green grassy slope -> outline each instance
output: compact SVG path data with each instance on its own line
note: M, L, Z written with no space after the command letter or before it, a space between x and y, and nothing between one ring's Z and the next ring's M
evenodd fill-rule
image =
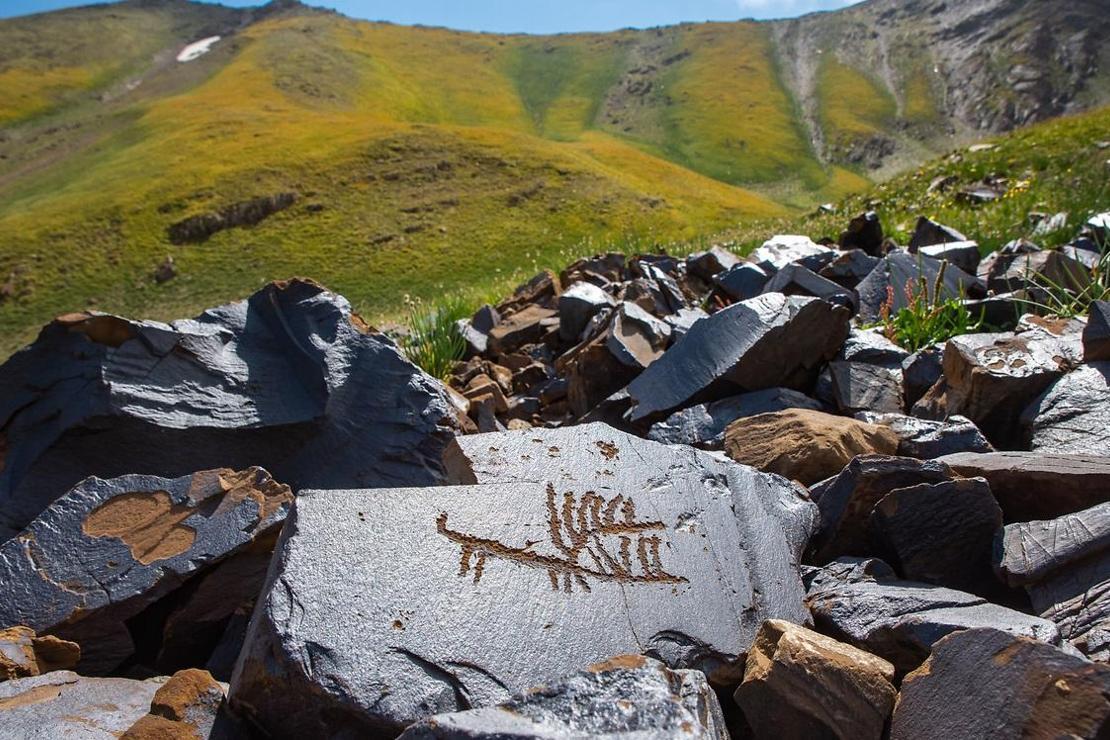
M342 291L372 320L396 316L405 295L429 299L464 288L477 292L599 245L683 242L704 234L777 218L868 187L865 171L827 163L802 119L802 105L783 70L773 25L751 23L688 25L664 29L543 37L478 34L355 21L288 2L261 10L236 10L175 0L133 0L0 23L0 352L25 344L53 314L85 307L167 319L248 293L267 280L307 273ZM933 81L925 71L891 92L877 75L832 62L819 70L822 87L816 119L834 133L867 134L934 122ZM256 225L222 231L201 244L172 245L166 232L172 224L257 197L295 192L296 204ZM173 60L184 44L212 34L225 37L209 54L185 65ZM165 284L154 281L155 268L171 255L179 275Z

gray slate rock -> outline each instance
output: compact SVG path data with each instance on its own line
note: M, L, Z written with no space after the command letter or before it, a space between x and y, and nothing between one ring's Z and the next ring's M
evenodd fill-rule
M829 363L832 397L840 411L848 414L868 410L880 413L896 414L901 412L903 405L903 375L900 364L888 365L857 361L835 360Z
M979 627L993 627L1015 635L1030 637L1058 647L1064 642L1056 626L1047 620L991 603L980 597L954 589L891 578L880 569L860 567L859 560L852 560L847 570L828 577L814 577L807 598L817 630L891 661L901 676L917 668L927 658L934 644L949 633Z
M916 252L933 259L947 261L969 275L975 275L981 260L981 254L979 244L973 241L958 241L941 244L920 247Z
M1110 459L1088 455L1052 454L1028 452L997 452L989 454L962 453L945 456L939 460L963 477L983 477L988 481L1007 522L1024 522L1043 519L1051 519L1088 508L1110 500Z
M891 563L903 578L967 591L991 598L1001 590L992 568L994 535L1002 529L1002 513L984 478L952 480L934 484L927 483L893 490L877 503L868 519L871 536L885 560Z
M798 577L781 528L762 502L752 500L741 518L739 495L773 496L788 483L748 471L737 471L753 485L728 496L729 480L703 471L700 475L660 478L654 487L587 487L572 481L364 491L306 491L299 496L285 528L232 682L231 707L276 738L390 734L431 715L496 705L527 688L551 682L579 668L615 654L642 652L675 668L698 668L720 682L738 681L741 661L763 619L781 610L794 620L805 620ZM557 454L546 441L529 447L539 460ZM612 467L633 451L618 447L612 453ZM777 537L777 550L766 546Z
M600 287L586 282L578 282L566 289L558 298L558 305L560 337L564 342L573 342L577 341L592 318L605 308L610 307L614 304L614 299Z
M966 236L953 228L942 225L923 216L918 218L913 235L910 240L909 251L914 253L921 247L929 246L954 242L962 242L967 240Z
M683 308L674 314L664 317L664 321L671 327L672 343L676 342L686 335L694 324L701 319L708 318L709 314L699 308Z
M149 711L151 700L162 682L157 679L141 681L122 678L88 678L69 671L56 671L46 674L0 683L0 736L14 740L56 740L60 738L75 738L81 740L115 740Z
M772 388L748 393L706 404L702 404L674 413L665 420L652 425L647 437L653 441L669 444L683 444L717 450L723 447L725 429L736 419L793 408L803 408L818 411L824 410L821 403L799 392L784 388Z
M905 292L908 283L918 292L919 282L924 279L928 296L931 302L937 300L934 289L942 262L920 254L912 254L898 250L887 254L875 268L857 287L860 304L859 316L862 322L876 322L880 317L880 312L889 295L893 297L892 314L909 304ZM980 298L986 296L986 287L982 282L950 264L945 270L943 280L940 286L940 300L965 297Z
M812 383L822 362L832 358L840 348L848 333L849 311L817 299L777 294L767 294L730 306L694 325L684 339L667 352L629 385L629 392L633 400L632 421L640 421L661 416L690 405L735 394L739 390L751 391L774 387L802 388Z
M1031 450L1044 453L1063 453L1110 456L1110 362L1104 361L1084 365L1060 378L1026 408L1020 420Z
M662 356L671 340L671 328L667 323L653 316L637 305L626 301L620 304L614 314L606 344L610 352L624 365L637 371L642 370Z
M978 428L967 418L955 415L944 421L934 421L898 414L883 414L868 412L861 412L854 415L859 421L887 426L899 437L898 455L928 460L959 453L989 453L995 450Z
M806 268L796 264L786 266L773 275L763 288L762 293L781 293L785 295L799 295L816 297L850 309L854 312L857 306L857 298L854 292L845 288L829 279L825 278Z
M500 321L500 315L494 306L486 304L477 310L471 319L460 319L456 324L458 331L466 342L469 353L473 355L482 355L488 350L489 333Z
M638 655L617 657L571 676L518 695L498 706L434 716L410 726L400 737L404 740L505 740L509 738L534 738L546 740L570 740L580 738L635 738L639 740L667 740L678 737L700 740L729 740L723 713L716 695L699 671L671 670L658 661Z
M769 278L768 272L757 264L745 262L734 266L714 278L715 285L732 300L741 301L748 300L761 294Z
M0 546L0 628L22 625L79 643L82 649L79 671L98 675L110 672L133 654L134 647L126 622L195 575L209 569L280 527L293 500L289 487L277 483L263 470L255 468L239 472L227 470L207 471L172 480L150 476L127 476L111 480L89 478L59 499L18 536ZM226 594L230 598L248 594Z
M1110 302L1104 301L1096 301L1091 304L1087 323L1082 335L1085 362L1110 361Z
M868 211L853 218L845 231L841 233L838 242L839 248L843 250L859 249L870 255L877 256L881 255L884 238L884 234L880 219L877 213L873 211Z
M838 250L814 243L809 237L797 235L775 235L751 253L749 261L758 265L769 274L773 274L790 264L795 263L814 271L818 271L838 256Z
M878 265L880 258L869 255L858 249L854 249L843 252L835 259L820 270L818 274L848 289L853 289Z
M720 246L712 246L709 250L692 254L687 257L685 263L688 274L707 282L711 281L717 275L741 263L741 258L732 252Z
M311 282L296 280L268 285L247 300L208 310L195 319L167 323L133 321L104 314L71 314L48 325L33 345L15 354L0 369L0 424L5 432L6 460L0 475L0 541L15 534L59 496L90 475L106 478L135 473L175 477L210 468L262 465L293 488L435 484L439 480L442 450L458 425L444 386L407 361L389 338L370 329L343 298Z
M948 738L1104 738L1110 729L1110 667L1090 663L1044 644L993 629L973 629L947 636L936 644L928 663L905 679L891 724L891 740L914 740L925 737Z
M942 361L943 357L943 344L924 348L905 358L902 363L904 396L906 409L911 408L943 375Z
M806 562L826 563L842 556L860 556L868 554L872 547L868 531L870 514L877 503L893 490L917 485L942 483L956 477L951 468L939 461L923 461L909 458L874 455L856 456L833 480L822 485L817 502L820 513L820 527L810 543L810 554Z
M1052 520L1021 523L1007 526L998 543L998 571L1011 585L1024 585L1036 612L1058 625L1063 636L1091 660L1110 661L1110 502L1089 509Z

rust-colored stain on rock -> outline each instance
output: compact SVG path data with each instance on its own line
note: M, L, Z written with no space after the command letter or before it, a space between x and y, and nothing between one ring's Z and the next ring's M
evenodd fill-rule
M26 691L8 698L0 699L0 712L51 701L59 696L63 687L59 685L45 685L34 687Z
M84 333L92 342L112 347L118 347L136 336L136 332L133 326L127 321L116 316L85 313L69 313L57 317L56 322L65 326L72 332Z
M173 504L169 494L163 491L129 493L115 498L103 504L90 514L82 525L83 532L90 537L114 537L120 539L130 548L132 557L144 565L175 556L187 551L192 545L196 536L195 530L181 523L196 511L191 507Z
M588 670L594 673L599 673L613 670L624 669L638 669L644 666L646 661L643 655L635 654L625 654L616 656L606 661L589 666Z

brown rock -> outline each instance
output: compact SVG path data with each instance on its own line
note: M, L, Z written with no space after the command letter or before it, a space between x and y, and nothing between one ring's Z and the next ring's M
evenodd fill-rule
M206 670L186 669L176 673L157 690L151 702L149 714L141 718L122 735L122 740L158 740L164 738L191 740L211 740L232 736L230 720L224 714L225 699L224 690Z
M732 459L767 472L777 473L809 485L839 473L856 455L896 453L899 442L897 436L887 427L866 424L852 419L804 409L790 409L736 420L725 431L725 451Z
M0 681L39 675L59 670L70 670L76 666L80 658L80 648L76 643L60 639L49 635L37 637L32 629L22 626L16 626L6 629L0 630Z
M932 738L1105 738L1110 730L1110 668L1065 653L1049 645L993 629L971 629L949 635L935 644L929 660L905 678L890 730L892 740Z
M499 414L507 412L509 405L501 386L487 375L477 375L469 382L463 394L472 404L472 409L483 400L489 399L495 412Z
M1054 519L1063 515L1080 511L1110 500L1110 459L1095 456L1022 452L998 452L989 454L960 453L938 458L962 476L986 478L1007 522L1019 522Z
M489 332L490 350L496 354L510 353L525 344L538 341L543 337L546 328L543 321L558 317L554 310L538 305L528 305L519 311L504 319Z
M810 738L879 739L894 705L897 692L893 686L894 666L886 660L803 627L779 620L766 620L763 625L747 658L744 680L733 695L757 737L774 737L780 740L806 740Z
M612 394L627 385L637 374L637 370L622 363L610 350L608 346L609 332L604 332L577 350L572 359L564 365L567 379L567 403L572 413L579 417L584 416Z
M527 307L538 306L551 309L555 307L557 298L561 293L561 284L558 276L550 270L544 270L536 275L527 282L517 287L512 297L503 302L496 307L497 312L502 315L518 312Z

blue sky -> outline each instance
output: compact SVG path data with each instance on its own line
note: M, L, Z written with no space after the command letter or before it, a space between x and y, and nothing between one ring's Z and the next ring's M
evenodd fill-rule
M459 29L511 32L549 33L571 31L601 31L630 26L641 27L672 24L684 21L726 20L793 16L817 10L830 10L853 4L856 0L555 0L377 0L307 0L310 4L333 8L353 17L402 23L446 26ZM0 0L0 18L86 4L89 0ZM263 0L223 0L223 4L239 7L262 4Z

